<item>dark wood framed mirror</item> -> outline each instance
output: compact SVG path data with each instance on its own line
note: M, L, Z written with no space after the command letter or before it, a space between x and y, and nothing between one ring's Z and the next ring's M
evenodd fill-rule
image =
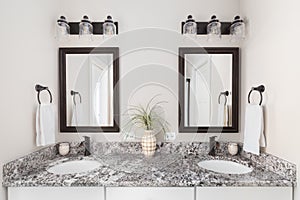
M239 128L239 99L240 55L239 48L225 47L185 47L183 48L179 48L179 65L178 69L179 81L179 117L178 121L179 125L179 132L194 133L204 133L211 132L218 133L222 132L233 133L238 132Z
M60 105L60 132L119 132L119 119L120 115L119 110L119 47L97 47L93 48L87 47L80 47L76 48L59 48L59 69Z

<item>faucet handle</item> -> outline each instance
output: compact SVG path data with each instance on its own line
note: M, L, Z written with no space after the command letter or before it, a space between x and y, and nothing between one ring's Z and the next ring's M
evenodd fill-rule
M83 136L84 140L83 142L86 144L90 144L91 140L91 137L89 136Z
M209 136L209 141L212 142L214 142L216 140L217 136L211 136L210 138Z
M216 137L218 136L213 136L209 137L209 151L208 155L215 156L217 152L216 152L220 147L220 143L216 141Z
M80 144L80 145L84 145L89 142L90 142L90 137L88 136L82 136L82 138ZM82 139L83 139L83 140L82 141Z
M83 136L84 140L83 142L85 150L84 155L87 156L91 155L91 150L90 152L91 146L90 142L91 140L89 139L92 139L88 136Z
M84 140L87 140L91 138L88 136L83 136Z

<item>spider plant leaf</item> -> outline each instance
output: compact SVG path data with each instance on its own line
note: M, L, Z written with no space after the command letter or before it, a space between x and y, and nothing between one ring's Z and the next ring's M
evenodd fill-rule
M162 94L158 94L156 95L150 99L150 100L147 105L145 110L148 110L151 104L155 98L161 95Z
M158 102L154 105L152 107L149 112L151 114L155 109L159 107L160 103L161 104L167 103L167 101L162 101Z

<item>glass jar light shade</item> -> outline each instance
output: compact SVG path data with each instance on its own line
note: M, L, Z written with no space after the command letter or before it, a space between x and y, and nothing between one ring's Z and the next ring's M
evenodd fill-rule
M61 39L68 38L70 34L70 27L66 19L67 18L63 16L59 16L61 17L57 20L56 27L56 38L60 40Z
M116 28L115 24L114 24L111 16L107 16L107 18L104 23L103 26L103 35L105 36L109 36L116 35Z
M189 15L187 18L187 19L183 27L183 34L197 35L197 24L193 18L192 15Z
M221 38L221 24L215 15L213 15L207 26L207 30L208 40L216 40Z
M232 42L236 42L241 40L245 38L245 25L244 21L239 17L241 16L235 16L234 20L231 25L230 28L230 32L231 40Z
M88 16L85 15L79 24L79 36L82 37L88 36L88 37L90 36L91 37L93 33L93 27L90 21L89 20Z

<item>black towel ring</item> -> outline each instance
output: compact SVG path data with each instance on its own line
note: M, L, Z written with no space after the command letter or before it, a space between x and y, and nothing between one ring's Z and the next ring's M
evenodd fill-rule
M262 94L265 90L265 86L263 85L261 85L257 87L252 87L248 95L248 102L250 105L250 99L252 91L258 91L260 94L260 101L259 105L261 105L263 100L263 95Z
M49 94L50 98L50 103L52 103L52 95L49 89L47 88L49 87L42 86L38 84L35 85L35 89L37 92L37 99L39 104L41 104L40 97L40 92L44 90L47 90Z
M82 101L81 94L79 92L72 90L71 91L71 96L73 96L73 101L74 105L78 104L76 102L76 95L80 96L79 97L80 103L82 103Z
M221 92L218 97L218 102L220 105L220 99L223 94L225 98L224 106L225 105L227 104L227 97L229 96L229 92L227 91L223 92Z

